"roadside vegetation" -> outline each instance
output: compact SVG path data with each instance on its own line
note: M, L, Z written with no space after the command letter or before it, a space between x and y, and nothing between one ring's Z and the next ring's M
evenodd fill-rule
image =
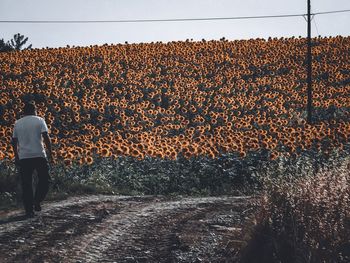
M307 263L332 262L337 263L350 261L350 163L349 152L333 152L329 158L316 162L310 157L300 159L290 167L275 163L268 166L264 169L263 188L257 206L257 212L254 218L255 227L249 230L251 234L247 245L243 251L243 262L252 263L257 262L261 263L268 262L303 262Z

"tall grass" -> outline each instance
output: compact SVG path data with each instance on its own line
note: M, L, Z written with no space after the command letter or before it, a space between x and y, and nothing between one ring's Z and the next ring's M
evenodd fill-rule
M291 168L300 172L294 174L283 168L284 174L277 175L276 170L269 168L265 169L271 176L264 177L264 190L259 204L260 208L257 217L257 226L254 231L253 237L245 251L243 262L306 262L310 263L331 262L350 262L350 157L334 154L331 158L315 171L315 169L307 169L315 165L307 160Z

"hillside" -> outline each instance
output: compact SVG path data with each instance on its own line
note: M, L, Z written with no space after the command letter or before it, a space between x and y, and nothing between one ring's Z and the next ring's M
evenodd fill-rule
M306 70L305 64L306 40L302 38L263 39L232 41L172 42L168 43L128 44L49 49L37 49L18 52L0 53L0 159L14 157L9 143L14 122L20 115L24 101L34 100L39 108L39 115L45 118L51 131L56 157L68 165L74 161L91 164L96 156L108 157L129 156L142 159L146 156L174 159L181 155L187 158L194 156L208 156L212 158L228 152L244 157L248 152L265 151L272 160L281 155L294 155L310 149L329 151L333 148L341 148L349 141L350 129L349 109L350 105L350 37L313 38L313 64L315 125L306 124Z

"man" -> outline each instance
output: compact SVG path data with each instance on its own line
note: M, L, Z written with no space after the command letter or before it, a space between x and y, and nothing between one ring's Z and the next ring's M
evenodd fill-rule
M26 103L23 110L24 116L15 122L13 133L12 144L15 156L15 162L20 168L20 172L22 183L23 194L22 198L27 218L28 217L34 217L33 207L35 211L41 211L41 207L40 203L44 200L49 188L49 169L47 159L52 162L51 140L48 134L48 129L44 119L37 116L35 104L33 103ZM32 174L35 169L38 175L38 185L37 185L34 197L33 198L32 179ZM48 156L47 156L43 145L42 138L48 151Z

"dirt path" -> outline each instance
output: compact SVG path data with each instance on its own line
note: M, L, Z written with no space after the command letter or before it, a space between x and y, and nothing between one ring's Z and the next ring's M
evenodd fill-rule
M35 218L23 220L20 215L20 211L5 215L0 218L0 262L75 262L222 262L235 262L240 248L243 242L243 236L242 225L246 223L252 211L251 199L246 197L171 198L164 197L89 196L72 198L62 201L43 204L43 211L37 214Z

